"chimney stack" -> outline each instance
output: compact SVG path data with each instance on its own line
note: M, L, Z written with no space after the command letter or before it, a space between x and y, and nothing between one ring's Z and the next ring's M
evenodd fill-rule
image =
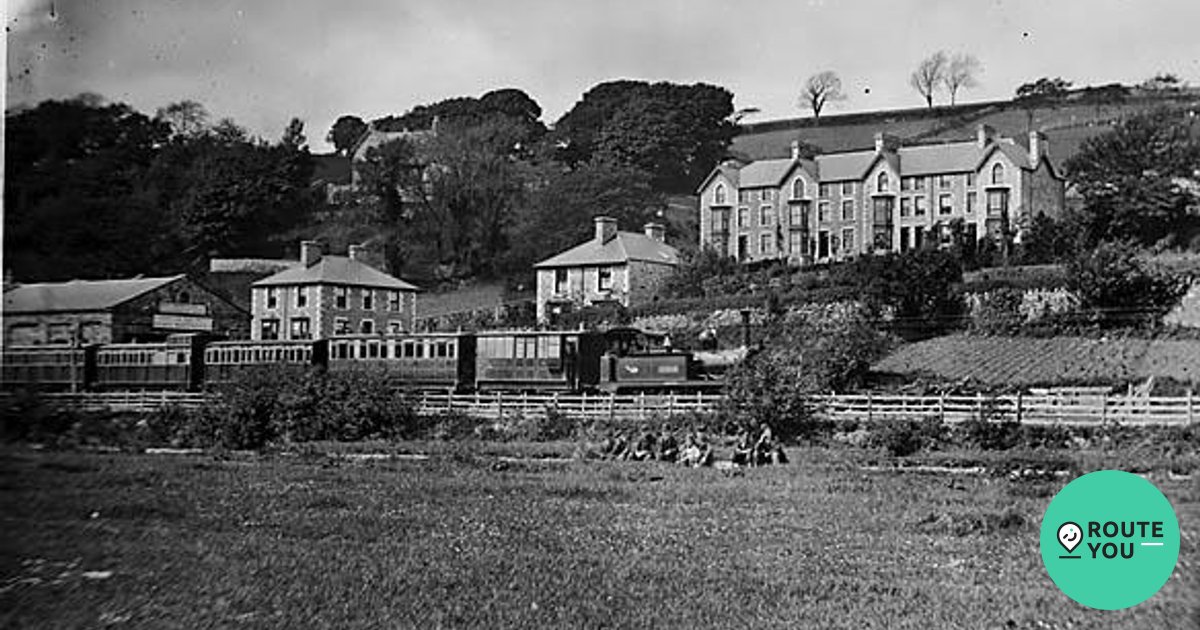
M800 159L800 144L799 140L793 140L791 143L791 156L792 160L796 160Z
M995 128L985 124L980 124L977 128L977 146L981 149L985 148L995 137Z
M661 243L665 242L665 227L662 223L650 222L644 225L644 232L645 236L657 242Z
M900 139L893 135L882 132L876 132L875 137L875 153L893 152L897 151L900 145Z
M1041 159L1047 155L1048 146L1048 138L1042 133L1038 131L1029 131L1029 159L1031 167L1036 169Z
M601 244L606 243L615 237L617 233L617 224L615 218L604 216L597 216L594 218L595 226L595 238Z
M320 243L315 241L301 241L300 263L305 267L309 267L319 262L322 256L322 248Z

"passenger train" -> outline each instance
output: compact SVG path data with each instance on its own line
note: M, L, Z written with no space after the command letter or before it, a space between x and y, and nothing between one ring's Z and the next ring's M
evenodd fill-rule
M606 332L549 330L342 336L310 341L222 341L199 335L174 335L160 343L90 345L79 347L53 346L5 347L0 368L0 388L11 392L19 389L95 391L167 390L200 391L237 380L245 371L275 366L337 371L366 370L384 373L401 388L458 391L690 391L719 389L730 360L699 359L691 352L674 350L659 337L624 327Z

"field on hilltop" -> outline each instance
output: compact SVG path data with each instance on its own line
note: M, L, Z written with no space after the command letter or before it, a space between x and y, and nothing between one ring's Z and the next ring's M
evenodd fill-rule
M650 463L510 461L458 447L425 460L334 458L312 452L295 456L160 456L7 451L0 460L0 508L6 533L0 540L0 626L30 628L154 627L353 628L405 627L512 628L551 627L858 628L1182 628L1197 620L1196 530L1200 501L1194 481L1163 477L1154 480L1176 508L1184 534L1178 569L1160 592L1139 606L1123 611L1097 611L1072 602L1055 587L1042 566L1037 533L1045 506L1067 479L1021 480L1005 477L864 471L852 452L795 448L791 465L727 472Z
M839 152L872 148L875 132L887 132L911 143L932 143L973 139L979 124L991 125L1002 136L1008 136L1023 142L1030 130L1040 130L1048 136L1051 157L1057 168L1075 154L1086 140L1109 130L1120 119L1162 106L1195 109L1200 105L1200 93L1186 92L1174 95L1153 97L1132 96L1119 103L1103 103L1069 100L1052 105L1027 108L1015 101L999 101L949 106L843 114L827 114L819 119L803 118L744 124L741 133L732 141L731 153L749 159L781 158L790 155L790 143L798 138L827 152Z

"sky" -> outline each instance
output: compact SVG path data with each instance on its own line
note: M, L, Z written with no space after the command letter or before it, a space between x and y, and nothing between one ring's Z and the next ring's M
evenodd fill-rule
M1010 98L1018 85L1042 77L1064 77L1079 86L1138 82L1159 72L1172 72L1194 86L1200 84L1200 0L1181 0L527 0L6 0L6 107L91 92L151 114L159 107L186 99L201 102L215 118L229 117L262 138L277 139L292 116L302 118L313 151L332 150L323 139L338 116L349 113L369 120L454 96L479 96L493 89L513 87L524 90L544 107L543 120L551 125L594 84L620 78L720 85L734 93L736 107L761 110L745 120L758 121L809 115L796 104L804 78L825 69L838 72L848 98L825 112L833 113L922 106L922 99L907 83L916 63L936 50L974 55L983 64L978 86L960 93L959 102Z

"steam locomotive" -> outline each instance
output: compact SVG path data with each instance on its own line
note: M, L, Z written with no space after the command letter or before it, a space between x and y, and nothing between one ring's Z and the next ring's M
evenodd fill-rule
M77 347L53 346L5 347L0 368L0 388L9 392L21 389L95 391L200 391L237 380L248 371L274 366L335 371L364 370L382 372L401 388L461 391L691 391L720 389L723 372L739 355L697 357L694 353L673 349L663 337L626 327L605 332L548 330L341 336L310 341L221 341L198 335L175 335L160 343L90 345Z

